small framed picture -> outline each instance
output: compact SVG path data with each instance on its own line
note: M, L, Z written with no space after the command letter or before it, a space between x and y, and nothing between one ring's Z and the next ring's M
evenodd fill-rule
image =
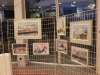
M41 39L42 38L41 33L42 35L41 31L42 33L41 26L41 19L39 18L37 19L24 19L18 20L14 20L14 29L15 35L15 39Z
M70 42L82 44L89 45L93 44L92 43L92 20L87 20L89 21L83 21L71 22L70 25Z
M61 18L57 18L57 35L66 35L66 17L59 17Z
M67 54L67 41L65 40L60 40L56 39L56 51L58 51L62 53Z
M12 43L12 49L13 55L28 55L28 51L27 44L23 43L22 44L18 44L14 43L13 45Z
M71 49L71 60L79 64L87 66L88 64L88 49L80 48L72 46Z
M33 43L33 54L36 55L49 55L49 43Z

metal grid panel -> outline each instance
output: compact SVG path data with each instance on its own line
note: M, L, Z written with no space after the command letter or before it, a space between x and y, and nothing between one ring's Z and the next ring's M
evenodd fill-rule
M95 10L91 10L89 11L81 12L80 15L80 17L76 17L77 14L74 14L66 15L66 23L67 21L66 27L67 25L66 30L66 36L61 36L60 39L62 39L67 40L68 44L67 48L68 52L68 55L62 54L62 53L59 55L60 59L60 63L61 65L59 66L57 66L58 74L60 73L62 75L68 75L66 74L71 75L96 75L96 46L97 48L96 44L96 40L97 42L96 37L96 30L97 26L96 25L96 21L95 14L96 14ZM92 27L93 31L92 29L92 45L86 45L75 43L70 42L70 22L84 21L87 20L93 20ZM79 47L80 48L89 49L88 53L89 51L89 53L88 60L89 58L88 66L83 66L79 64L72 61L71 58L71 46ZM66 66L61 66L63 65L61 64L65 65Z
M40 39L33 39L35 40L29 39L28 42L29 56L29 60L30 60L26 67L23 69L16 64L13 64L13 67L14 75L17 74L19 75L24 72L19 72L19 73L15 71L19 71L20 70L26 72L26 71L28 72L23 74L41 75L39 74L46 75L55 75L56 65L54 65L56 62L56 57L55 42L55 36L56 38L55 34L56 35L55 31L55 27L56 23L55 25L56 18L43 18L42 21L42 39L38 40ZM33 55L33 43L49 43L49 55ZM12 43L16 43L15 39L14 38L14 21L12 20L8 20L8 48L10 49L8 49L11 54L12 54ZM18 56L12 55L12 62L16 62L17 63L16 61L18 60L17 57ZM49 65L52 63L54 63L53 65ZM29 74L28 71L31 70L31 71ZM38 72L38 70L41 70L41 72ZM34 69L36 72L33 73ZM39 62L41 63L38 63Z
M80 17L76 17L76 14L66 15L66 20L67 24L66 25L67 27L66 32L66 36L62 36L59 38L66 40L67 40L68 44L68 53L67 55L62 53L61 52L60 56L58 52L56 52L55 44L56 32L56 27L55 29L56 25L55 20L57 19L53 18L43 18L42 21L42 40L28 40L29 54L29 58L31 62L30 61L28 65L26 66L28 67L22 68L17 66L19 65L13 66L13 70L14 74L21 75L19 74L24 75L29 75L27 74L34 75L96 75L96 50L97 46L96 45L96 41L98 41L96 37L97 32L96 31L97 27L96 24L96 20L95 16L96 14L95 10L89 10L91 11L86 11L79 14L81 15ZM93 29L92 34L92 45L87 45L72 43L70 41L70 22L80 21L84 21L82 20L93 20L93 24L92 29ZM82 66L77 63L71 61L71 46L74 46L82 48L89 49L89 61L88 65L90 66ZM32 44L34 43L38 43L41 42L49 42L50 48L50 55L46 56L38 56L38 55L36 56L31 53L33 53L32 51L33 49ZM9 51L12 53L11 44L14 43L15 43L14 34L14 30L13 26L14 28L13 20L8 20L8 38L9 44L8 42L9 47ZM12 61L17 61L17 56L14 56L12 55ZM60 63L57 62L60 61ZM29 72L30 70L30 74ZM58 64L55 64L56 63Z

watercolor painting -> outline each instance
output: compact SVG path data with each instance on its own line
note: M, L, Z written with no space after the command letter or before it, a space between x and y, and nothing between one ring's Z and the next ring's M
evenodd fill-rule
M25 19L27 20L21 19L23 20L15 20L14 24L15 24L14 28L15 32L15 39L41 39L42 38L41 33L42 32L41 29L41 19Z
M82 40L87 40L88 32L87 34L88 29L88 25L84 25L80 24L81 25L74 25L73 28L73 32L72 36L73 34L73 39L76 39L79 40L77 39Z
M68 54L67 53L67 41L65 40L58 40L57 38L56 43L56 50L61 52L62 53Z
M70 22L70 42L75 43L83 44L87 45L91 45L92 43L92 20L88 20L86 21L82 21Z
M79 64L84 65L88 65L88 49L80 48L72 46L71 49L71 60Z
M24 44L12 44L12 49L13 55L27 55L27 44L23 43Z
M59 17L61 18L57 18L57 35L66 35L66 17Z
M33 54L36 55L49 55L49 43L33 43Z
M38 22L22 22L18 23L18 30L17 35L20 36L37 36L38 34Z

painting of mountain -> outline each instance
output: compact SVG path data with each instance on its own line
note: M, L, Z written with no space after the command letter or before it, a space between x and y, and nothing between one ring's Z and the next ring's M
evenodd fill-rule
M88 26L86 25L74 25L73 28L73 39L78 39L87 40L87 36Z
M72 46L71 49L71 60L82 65L88 65L88 49L81 48Z
M36 55L48 55L49 53L49 43L33 43L33 54Z
M92 26L93 22L92 24L93 21L91 20L88 20L84 21L78 21L70 22L70 42L80 44L91 45L92 43L92 33L93 27L92 29L93 24Z
M66 55L67 51L67 41L65 40L61 40L57 39L56 42L56 50L62 52L60 53L65 53Z

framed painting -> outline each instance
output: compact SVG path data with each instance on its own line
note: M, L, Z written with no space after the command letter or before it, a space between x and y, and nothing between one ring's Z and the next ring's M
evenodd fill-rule
M36 55L49 55L49 43L33 43L33 54Z
M71 49L71 59L72 61L77 63L83 65L87 66L88 64L88 49L81 48L72 46Z
M18 44L14 43L13 45L12 43L12 51L13 55L28 55L28 51L27 44L23 43L22 44Z
M65 40L60 40L56 39L56 51L58 51L62 53L67 54L67 41Z
M71 22L70 25L70 42L82 44L89 45L93 44L92 43L92 20L87 20L85 21Z
M57 18L57 35L66 35L66 17L59 17L61 18Z
M41 27L41 19L39 18L37 19L26 19L18 20L14 20L14 27L15 39L41 39L42 38L41 33L42 32Z

